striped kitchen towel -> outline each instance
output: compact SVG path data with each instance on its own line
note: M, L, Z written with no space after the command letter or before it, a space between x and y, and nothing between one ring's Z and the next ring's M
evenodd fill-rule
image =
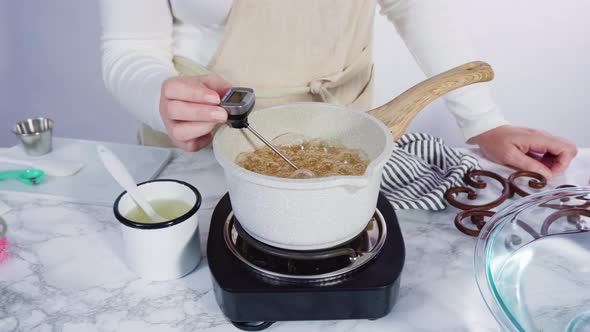
M381 190L396 209L420 209L437 211L444 209L446 205L443 195L450 187L462 184L465 173L470 170L480 168L475 158L461 153L445 145L441 139L427 134L419 133L404 134L395 144L395 149L385 166L382 178Z

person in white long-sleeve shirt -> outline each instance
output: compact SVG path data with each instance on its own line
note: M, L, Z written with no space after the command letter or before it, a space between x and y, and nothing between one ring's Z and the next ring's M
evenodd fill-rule
M363 95L373 93L367 88L372 82L372 63L369 59L375 0L101 0L103 32L102 39L103 75L107 88L144 126L141 136L144 144L167 144L160 140L151 140L146 136L166 133L171 144L189 151L196 151L210 143L212 129L227 120L227 113L218 106L221 97L234 83L262 89L307 84L311 89L306 95L273 99L275 103L318 99L316 83L320 85L330 81L336 98L351 106ZM549 178L565 170L577 152L575 145L566 140L542 131L509 125L492 99L485 83L455 90L446 96L447 106L454 116L468 143L477 144L488 159L518 168L537 172ZM425 74L431 76L476 59L462 28L455 24L445 1L431 0L377 0L380 10L394 25ZM176 58L202 66L203 72L197 75L181 76ZM329 74L349 71L350 67L358 68L346 80ZM542 162L532 157L529 152L549 155ZM358 102L360 108L368 108L373 105Z

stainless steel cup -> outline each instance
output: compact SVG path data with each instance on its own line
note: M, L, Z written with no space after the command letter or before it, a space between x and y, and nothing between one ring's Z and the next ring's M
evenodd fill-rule
M40 117L38 118L30 118L17 123L12 131L20 140L27 154L33 156L40 156L49 153L52 149L52 136L53 120L46 118Z

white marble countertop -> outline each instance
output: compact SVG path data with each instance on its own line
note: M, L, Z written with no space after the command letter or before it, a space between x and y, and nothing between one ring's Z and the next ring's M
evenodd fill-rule
M178 281L152 282L139 279L128 270L121 257L119 226L110 208L60 202L46 197L30 197L3 194L0 198L14 209L3 217L9 225L10 257L0 264L0 331L71 331L80 332L105 331L236 331L224 317L216 303L206 260L192 273ZM400 299L390 314L379 320L280 322L272 326L269 331L494 331L499 328L482 300L472 273L473 252L476 239L460 233L452 223L457 210L451 207L442 212L397 211L406 245L406 260L401 282ZM201 235L205 247L209 221L213 206L225 191L223 176L210 151L206 150L193 154L176 152L173 161L159 177L181 179L193 184L205 195L204 208L200 211ZM587 185L590 172L590 149L584 149L566 174L553 180L548 187L565 183ZM511 171L482 160L482 167L508 175Z

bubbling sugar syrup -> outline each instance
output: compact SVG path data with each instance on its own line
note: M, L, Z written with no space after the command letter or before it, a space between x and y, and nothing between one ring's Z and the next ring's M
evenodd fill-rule
M268 147L264 146L251 152L244 152L238 155L235 161L238 165L248 170L261 174L285 178L315 178L341 175L356 176L364 175L369 162L368 158L362 150L348 147L327 140L313 139L307 139L301 135L288 133L279 136L272 140L273 144L295 164L299 169L295 170Z

